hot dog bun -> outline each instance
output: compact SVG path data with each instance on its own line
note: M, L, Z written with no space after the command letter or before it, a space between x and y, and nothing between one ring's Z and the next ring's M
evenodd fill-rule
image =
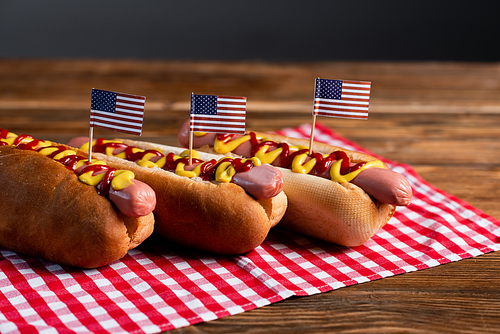
M287 168L279 168L284 178L283 190L288 196L288 208L279 226L283 227L329 242L345 246L359 246L371 238L379 229L385 225L394 214L396 209L395 205L380 202L372 198L361 188L350 182L340 183L312 175L296 173ZM364 153L353 151L322 143L315 142L313 148L316 153L328 154L338 150L344 151L349 157L352 163L375 161L376 158ZM286 143L292 146L301 145L309 147L309 140L300 139L271 134L255 132L256 135L279 143ZM216 154L213 147L206 145L196 150ZM411 199L411 188L405 184L404 190L410 192L409 196ZM388 169L386 165L382 163L382 168ZM231 152L225 155L235 156Z
M263 242L271 228L278 223L284 214L287 206L287 198L283 191L273 198L262 200L257 200L248 195L241 187L231 183L215 183L194 178L183 177L159 168L149 168L141 167L135 163L119 158L94 152L93 157L105 161L111 167L131 170L135 175L137 179L150 185L155 191L157 196L155 232L167 240L192 248L213 253L224 254L241 254L252 250ZM172 152L178 155L186 149L138 141L116 139L126 144L143 149L157 149L165 153ZM200 159L209 160L206 156L200 153Z
M282 173L285 181L284 190L289 199L289 206L280 226L326 241L345 246L358 246L369 240L394 214L396 207L392 205L375 202L360 188L349 182L343 183L334 182L314 176L295 173L287 169L283 169Z
M94 268L102 266L124 257L129 249L136 247L153 232L154 218L152 213L145 216L136 218L125 216L118 212L108 199L97 194L95 187L81 183L74 172L67 169L64 165L37 152L21 150L11 146L0 146L0 246L13 251L50 261L58 264L86 268ZM79 150L80 155L87 155Z

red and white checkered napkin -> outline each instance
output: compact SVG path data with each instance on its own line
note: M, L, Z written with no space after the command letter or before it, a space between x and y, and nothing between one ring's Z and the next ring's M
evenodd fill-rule
M328 291L350 285L426 268L479 255L500 249L500 223L465 203L427 184L408 166L387 162L390 167L406 176L414 188L414 199L409 207L399 209L389 223L364 245L356 248L342 248L278 228L273 229L263 245L244 256L230 257L215 257L170 245L155 237L151 238L120 261L95 270L85 270L63 267L0 249L0 333L31 333L35 331L45 333L68 332L119 333L155 333L239 313L279 301L291 296L303 296ZM357 150L363 149L339 137L319 123L315 132L317 140ZM297 128L280 130L281 135L308 137L311 127L305 125Z

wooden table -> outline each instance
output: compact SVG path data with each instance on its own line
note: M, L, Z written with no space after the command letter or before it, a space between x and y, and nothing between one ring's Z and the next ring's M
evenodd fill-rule
M177 128L188 117L189 93L239 95L248 96L247 129L265 131L311 122L311 114L314 78L372 80L369 121L355 121L325 118L318 120L343 136L386 158L411 165L429 183L468 202L475 207L500 220L500 64L452 63L383 63L326 62L302 63L150 61L74 60L0 60L0 126L18 134L27 133L40 138L63 142L75 136L88 134L90 91L92 87L147 96L143 139L175 145ZM241 314L176 330L171 333L275 333L332 333L383 333L406 332L445 333L493 333L500 329L500 253L496 252L446 265L357 285L318 295L290 299ZM102 130L97 135L104 136L113 134Z

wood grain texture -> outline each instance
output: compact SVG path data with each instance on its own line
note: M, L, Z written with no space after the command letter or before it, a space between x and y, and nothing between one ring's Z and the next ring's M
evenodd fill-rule
M383 157L410 165L429 183L467 202L500 220L500 63L410 63L316 62L312 63L230 62L76 60L31 60L1 59L0 64L0 126L18 134L27 133L41 138L64 142L75 136L87 136L91 87L147 96L143 139L177 146L176 132L179 126L188 116L190 93L236 95L247 96L247 129L259 131L270 131L311 122L311 115L314 77L372 81L369 121L356 121L322 118L318 120L348 139ZM493 333L500 330L500 254L496 252L446 265L357 285L318 295L291 299L237 315L172 331L172 333L394 333ZM97 129L95 136L114 137L114 133Z

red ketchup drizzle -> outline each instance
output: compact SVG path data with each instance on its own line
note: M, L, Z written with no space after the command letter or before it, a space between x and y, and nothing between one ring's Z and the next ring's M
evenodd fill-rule
M1 128L0 129L0 139L6 139L9 132L8 130Z
M31 150L33 150L35 146L36 146L42 141L34 139L35 138L29 135L23 134L14 139L13 146L25 145L31 148ZM33 139L29 142L27 143L23 143L21 142L25 139Z
M206 171L200 173L200 177L205 180L215 180L215 174L220 165L224 162L230 162L233 167L237 173L241 173L249 171L254 166L252 160L243 161L243 159L237 158L233 159L229 157L226 157L219 160L218 162L214 159L210 160L207 164Z
M334 161L342 159L340 173L342 175L348 174L359 169L367 163L361 162L355 165L351 166L349 156L343 151L336 151L329 154L325 159L321 153L313 153L308 156L312 158L316 158L316 164L315 168L317 173L322 174L330 168ZM278 148L282 148L281 159L281 167L290 168L293 161L296 156L301 154L308 153L308 149L299 150L290 154L289 144L283 143L278 143L271 141L265 141L259 142L255 133L251 132L250 135L250 140L252 147L251 155L253 156L264 146L268 146L271 151ZM222 138L227 138L220 135L219 140Z
M34 151L34 148L27 144L23 143L20 144L16 146L18 147L16 148L24 150L29 150Z
M9 133L10 132L4 129L0 128L0 139L6 139ZM6 142L0 141L0 146L6 146L9 144Z
M19 135L17 138L16 137L13 143L13 145L17 146L18 145L25 139L29 138L30 139L35 139L32 136L24 134Z
M341 175L345 175L355 171L359 169L365 165L366 164L365 162L361 162L356 164L352 166L350 164L350 159L347 154L343 151L335 151L329 155L329 157L333 155L335 156L334 160L338 160L342 159L341 167L340 172Z
M234 159L226 158L219 161L219 162L215 159L205 162L202 159L192 158L192 165L202 164L200 171L199 177L207 181L214 180L216 170L223 161L230 161L237 172L245 172L249 170L253 167L253 163L250 159L244 162L240 158ZM135 147L122 143L117 143L113 142L109 143L104 143L104 139L99 138L94 145L94 151L98 153L106 153L106 148L110 147L117 148L124 148L125 156L126 160L135 162L141 160L146 154L150 153L160 158L165 157L162 153L154 149L150 149L134 153L133 151ZM162 168L169 171L175 172L178 164L182 162L185 166L189 164L189 158L180 158L174 161L175 154L171 152L167 154L165 164ZM233 136L233 134L218 134L219 140L230 140Z
M99 138L93 146L93 151L99 153L106 153L106 148L110 147L117 148L126 148L128 145L121 143L111 142L113 143L104 143L104 139L103 138Z
M37 146L40 141L38 140L34 140L28 143L21 143L19 140L17 144L16 142L13 143L18 149L36 151L34 146ZM30 137L33 138L30 136L25 136L24 138Z
M206 181L214 180L216 171L222 161L217 162L217 159L213 159L202 165L199 177Z
M182 163L186 165L189 164L189 159L185 158L180 158L176 160L174 160L175 154L171 152L167 154L166 158L166 162L163 168L163 169L171 171L174 171L179 163ZM199 159L193 158L192 161L193 164L203 163L203 161Z
M230 140L231 140L234 135L235 134L217 134L217 138L219 141L226 142Z
M84 173L89 172L93 175L97 172L105 172L104 178L96 187L99 195L107 197L111 186L111 182L117 169L110 167L106 165L88 165L88 161L84 164L88 166L82 168L78 174L76 171L76 167L79 161L86 159L88 159L84 157L75 155L69 155L59 159L59 162L66 166L69 169L75 172L79 176Z
M87 166L82 169L78 174L76 171L76 167L79 161L80 161L88 158L76 155L75 155L68 155L56 160L79 176L84 173L89 172L93 175L97 172L104 172L106 173L103 179L96 187L99 195L107 197L111 186L111 182L117 169L110 167L106 165L88 165L88 161L86 162ZM18 144L17 147L18 149L35 151L39 151L45 148L55 147L58 149L51 154L47 157L53 158L59 153L68 149L64 146L57 146L41 147L37 149L34 148L35 144L31 144L35 141L38 142L40 141L35 140L27 144L25 143ZM24 138L28 137L33 138L30 136L25 136Z
M85 173L90 172L92 176L97 173L99 174L104 172L105 174L103 180L96 186L98 194L102 196L108 196L111 185L112 180L117 169L104 165L99 165L88 165L79 171L78 176L79 176Z
M73 155L68 155L59 159L59 162L66 166L67 168L73 171L77 170L76 169L76 165L78 164L78 162L87 158L81 156Z
M250 160L243 161L243 159L237 158L236 158L232 160L231 163L234 168L236 172L245 172L250 170L253 166L253 162Z
M100 138L99 137L93 147L93 150L98 153L102 153L106 154L106 149L109 148L114 148L112 149L120 148L124 149L125 155L125 159L129 161L137 161L142 159L146 154L151 153L161 158L163 155L162 153L156 150L151 149L134 153L134 147L128 145L123 143L115 142L104 143L104 139Z
M53 158L58 154L66 150L67 150L67 148L63 146L50 146L58 149L48 155L48 157ZM42 147L37 150L38 151L39 151L43 149L45 147Z
M138 161L142 159L146 154L150 153L160 158L164 156L161 152L158 151L153 149L149 149L142 152L138 152L134 153L133 152L131 147L129 147L125 150L126 154L126 160L133 161Z
M215 173L216 167L220 164L214 159L213 159L204 163L204 161L199 159L193 158L191 163L195 165L197 164L201 164L199 177L206 181L215 179ZM168 170L174 172L176 168L179 163L183 163L185 165L189 164L189 158L180 158L174 161L175 153L171 152L167 154L165 166L164 165L163 169Z
M221 159L217 162L207 171L207 175L211 176L210 177L210 179L215 179L215 174L218 167L224 162L231 160L230 158L226 157Z
M249 170L253 167L253 162L249 160L242 162L242 159L238 158L236 158L231 162L233 166L237 172L245 172ZM225 143L233 138L234 134L218 134L217 136L218 140L223 142ZM252 146L257 145L258 143L255 133L251 132L250 135L250 139ZM258 151L252 148L252 157L254 154L254 150Z
M282 153L282 161L281 165L282 167L291 168L292 163L296 156L299 155L303 154L308 153L308 150L307 149L299 150L290 154L289 151L288 146L287 144L283 144L287 146L287 149L282 151L287 153L287 155L283 155Z
M106 172L106 173L102 181L98 184L97 189L99 195L108 197L111 186L111 182L114 177L116 170L117 169L111 168Z

